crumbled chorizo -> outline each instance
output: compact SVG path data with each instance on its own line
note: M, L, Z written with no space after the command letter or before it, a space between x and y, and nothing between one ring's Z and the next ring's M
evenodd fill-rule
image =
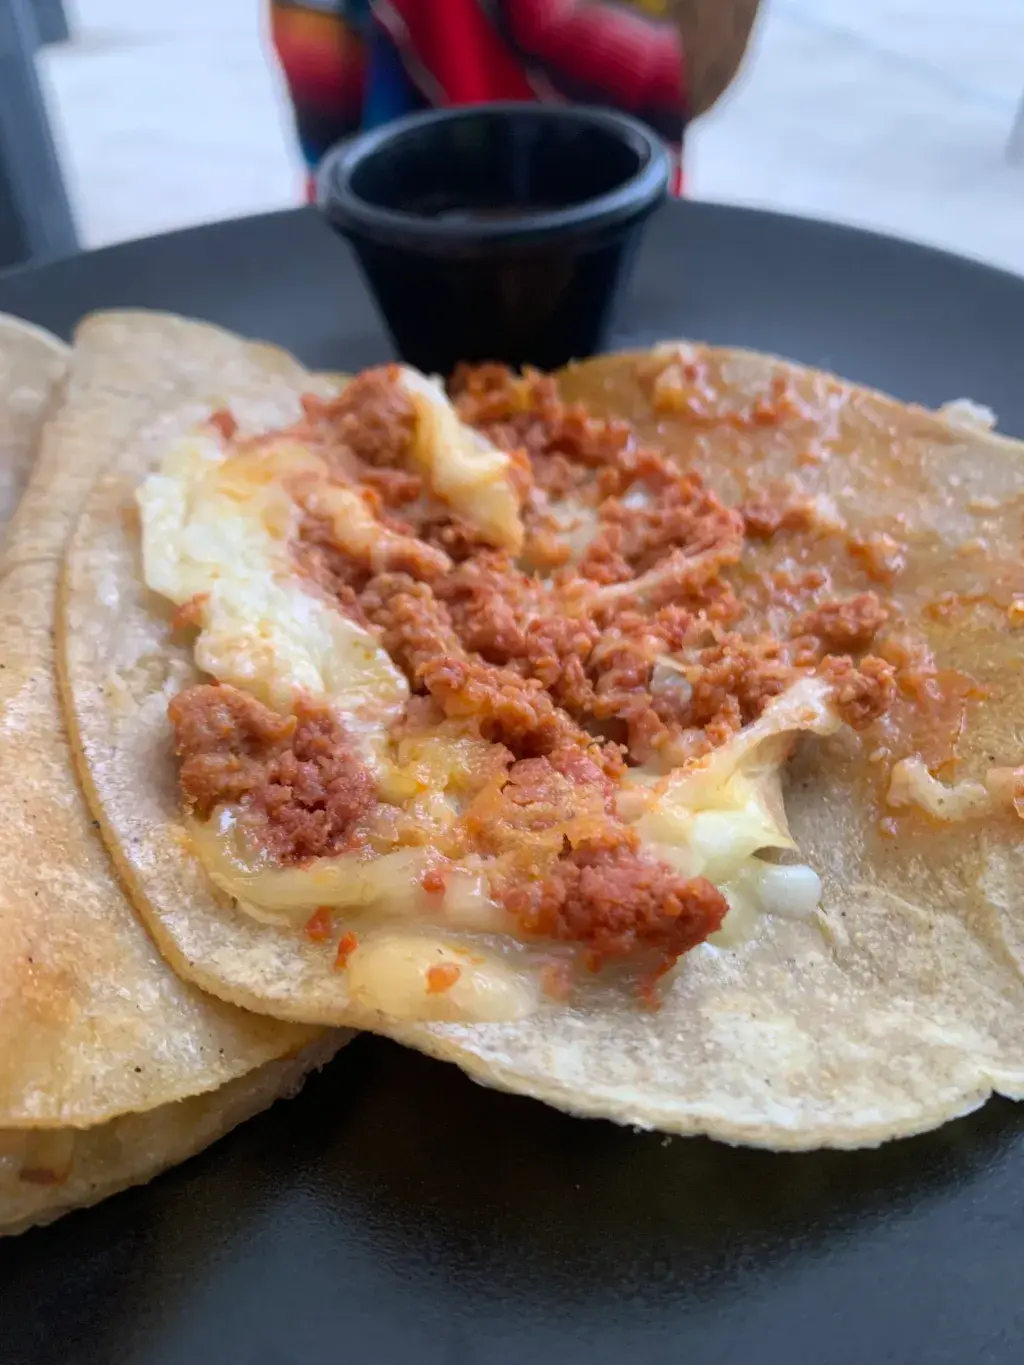
M426 661L417 670L417 676L448 717L472 717L481 721L481 732L487 738L505 744L513 753L544 754L573 739L586 744L587 738L552 701L540 682L494 666L452 656L439 656Z
M171 628L176 631L194 628L202 623L204 607L209 597L209 593L196 593L185 602L176 608L171 617Z
M536 594L527 576L516 569L506 552L487 550L466 560L439 581L434 588L435 595L445 603L462 646L489 662L505 664L524 652L525 627L536 599Z
M479 553L491 550L491 543L477 527L445 508L430 508L421 519L417 528L419 536L428 544L442 550L456 563L460 563Z
M884 533L874 533L862 538L850 538L847 544L848 554L860 566L871 581L890 586L905 567L905 549L898 541Z
M426 990L428 994L438 994L445 993L451 989L461 977L461 968L455 963L448 962L433 965L428 968L426 975Z
M414 682L426 690L449 718L476 718L485 737L505 744L515 755L526 756L547 753L566 743L588 748L594 741L554 702L539 680L481 660L466 652L453 626L447 608L436 597L428 585L397 575L380 575L369 584L361 599L368 617L380 629L385 647L409 674Z
M855 665L848 657L830 656L825 659L822 670L823 676L832 684L834 705L840 718L855 730L863 729L882 716L891 707L896 695L896 685L893 667L878 657L868 656Z
M646 950L656 953L662 970L719 929L729 907L723 896L706 878L685 879L666 864L649 858L626 846L607 850L574 850L543 877L512 879L503 889L502 900L505 907L528 935L580 944L586 949L588 965L595 971L608 962Z
M579 572L585 577L604 583L625 581L648 572L680 552L707 567L714 551L714 571L739 560L742 551L743 525L738 513L723 506L716 496L705 489L697 475L683 475L655 495L638 488L644 498L639 503L612 497L600 507L600 527L580 563Z
M589 414L582 404L566 404L559 396L555 378L532 371L517 377L501 366L459 367L451 383L457 412L462 420L482 431L493 443L508 451L523 451L529 459L536 484L552 495L563 496L588 470L614 464L632 444L632 430L625 421L598 419Z
M588 674L588 668L600 636L600 630L591 618L550 614L532 619L523 633L522 664L545 688L558 704L577 717L593 712L594 686Z
M412 401L399 381L398 366L385 366L363 372L347 384L338 397L325 407L324 415L336 440L365 464L376 467L402 466L415 432L416 416Z
M305 935L312 942L321 943L330 938L333 930L333 916L331 907L325 906L319 906L305 923Z
M368 575L366 568L352 560L337 543L332 524L327 518L307 514L301 520L299 534L292 547L292 555L297 572L335 602L343 613L360 624L366 624L366 619L359 601L357 589L365 585Z
M208 419L209 423L225 441L231 441L236 435L238 431L238 423L228 408L221 408L212 413Z
M421 887L427 895L441 895L446 891L447 882L443 870L435 867L426 869L422 875L420 881Z
M759 540L769 540L780 532L800 532L821 529L821 513L815 503L808 499L779 503L773 503L765 498L742 506L739 510L743 519L745 532L748 537Z
M179 693L169 704L169 715L175 734L176 752L182 760L179 777L183 793L200 818L207 818L218 804L235 802L255 786L259 780L261 759L269 752L278 752L293 738L297 723L295 716L282 717L237 688L204 684Z
M334 965L334 970L341 971L345 969L352 954L357 949L359 942L358 937L353 931L346 931L341 936L337 947Z
M888 619L889 614L874 593L866 592L847 599L833 599L800 617L794 624L793 634L816 636L828 650L844 653L859 653L869 648L878 632Z
M349 846L354 825L375 805L375 784L338 718L327 708L298 703L294 716L281 717L246 693L232 687L204 684L189 689L171 700L169 711L181 764L179 779L186 802L204 820L221 804L239 805L247 832L255 843L282 862L292 863L335 854Z
M533 373L517 376L497 365L461 369L451 385L458 414L531 467L537 490L527 501L527 521L543 559L563 564L549 581L536 577L495 551L439 504L410 509L408 530L431 552L446 548L449 570L403 557L373 576L307 517L297 553L306 570L351 615L378 628L385 647L448 718L476 719L483 734L506 745L521 759L570 743L582 752L598 737L610 772L619 766L619 740L639 762L660 754L675 761L724 741L800 674L818 666L828 650L855 651L868 646L884 611L871 593L844 604L826 604L799 621L796 642L784 651L772 635L746 641L713 633L711 642L695 643L693 630L727 628L743 615L743 604L725 574L742 559L745 534L808 528L817 517L808 501L772 508L765 500L740 512L721 503L696 474L683 472L665 456L638 446L627 423L593 418L580 406L563 403L552 378ZM384 369L360 377L328 410L338 432L358 414L367 428L357 458L386 473L382 460L401 460L408 433L394 401L394 370ZM559 539L546 500L567 490L591 498L597 528L572 568L544 549L543 536ZM684 673L654 675L657 661L668 654L686 663Z
M403 469L369 466L361 471L361 482L377 492L384 506L392 509L404 507L420 498L423 492L423 480L419 475Z
M749 642L737 636L729 636L696 652L694 669L687 668L686 675L690 685L689 693L676 700L679 722L689 727L703 728L724 717L736 728L749 723L759 716L767 704L795 681L797 675L778 643L770 639Z
M561 749L546 757L518 760L479 794L466 813L466 825L477 846L495 855L523 856L519 865L524 872L535 873L545 861L561 856L566 844L616 845L631 838L614 812L614 788L600 767L579 750Z

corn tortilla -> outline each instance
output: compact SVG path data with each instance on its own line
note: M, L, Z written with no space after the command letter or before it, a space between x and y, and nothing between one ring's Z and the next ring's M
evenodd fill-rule
M458 1065L483 1083L533 1095L576 1114L781 1149L862 1146L929 1128L980 1105L993 1092L1024 1098L1023 844L1013 824L920 830L882 849L869 833L876 820L847 737L804 744L787 773L787 812L798 846L826 884L823 907L810 922L769 917L758 934L735 949L699 948L683 958L658 1012L645 1011L615 982L596 978L565 1007L551 1003L514 1025L411 1024L354 1009L328 956L293 932L257 922L216 894L179 834L180 809L165 706L172 695L196 677L190 651L142 585L137 534L124 518L139 483L197 414L167 385L162 421L126 444L116 411L99 415L90 435L114 462L88 499L67 556L60 633L63 681L77 755L97 817L143 915L175 970L227 1000L289 1019L373 1028ZM927 548L927 574L954 587L986 570L956 552L979 525L971 504L984 493L990 552L1019 558L1021 447L967 422L918 409L772 357L701 350L724 373L736 403L752 402L780 377L804 395L833 403L835 458L795 466L792 446L765 429L756 460L761 476L786 476L807 493L829 496L863 532L895 512L907 517ZM941 665L981 667L990 694L982 724L968 737L973 761L984 747L1002 762L1020 764L1024 741L1019 643L1000 616L982 611L934 641ZM581 363L560 378L566 396L585 397L594 412L629 413L641 434L663 436L666 424L637 384L635 355ZM705 448L700 431L676 432L686 458L731 502L748 492L750 461L741 451ZM256 409L254 371L227 399L247 427L281 427L293 420L304 377L290 374L291 392ZM161 665L130 710L110 683L154 659ZM206 329L195 325L190 343L201 348Z
M134 319L135 361L121 359L125 322L114 317L80 338L64 402L45 428L37 468L11 529L0 567L0 772L8 798L0 867L0 1231L14 1231L143 1180L192 1153L298 1084L306 1069L323 1063L348 1035L281 1023L233 1008L176 978L163 961L120 887L78 784L58 701L53 642L55 600L63 545L82 497L97 474L104 453L81 438L81 425L115 393L123 370L146 369L145 319ZM21 331L0 325L0 413L4 408L4 376L35 397L36 422L23 420L28 406L15 404L16 422L3 427L12 469L29 469L40 417L58 393L66 363L60 344L31 329L25 336L25 354L16 357ZM191 383L206 390L208 367L229 361L212 335L209 350L180 362ZM270 376L292 364L272 351L253 348ZM124 421L147 420L150 406L122 407Z

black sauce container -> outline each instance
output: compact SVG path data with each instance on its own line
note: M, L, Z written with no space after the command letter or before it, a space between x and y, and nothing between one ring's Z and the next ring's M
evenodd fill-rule
M608 110L503 102L416 114L340 144L326 156L319 172L318 204L327 221L352 244L399 355L420 370L448 375L459 360L492 360L551 369L600 350L648 216L667 196L670 160L658 137L636 120Z

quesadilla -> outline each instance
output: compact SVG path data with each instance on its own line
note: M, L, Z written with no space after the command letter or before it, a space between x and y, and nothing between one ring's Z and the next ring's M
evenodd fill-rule
M676 345L582 364L555 378L477 366L444 387L402 365L369 371L333 391L295 373L276 403L249 384L200 415L166 387L162 422L124 441L116 418L95 433L114 463L88 499L67 555L60 637L65 696L84 781L115 858L160 947L179 974L227 1000L289 1020L371 1027L461 1065L475 1078L619 1121L778 1147L863 1144L930 1126L999 1092L1024 1092L1024 1003L1017 904L1024 750L1019 727L1020 455L964 408L932 415L775 359ZM126 701L123 681L142 661L154 676Z
M54 665L54 615L61 554L79 502L98 472L103 452L89 439L89 427L118 387L121 374L178 372L183 386L207 391L206 365L222 365L229 380L235 345L223 356L212 333L205 354L155 362L143 319L128 324L114 317L91 329L76 349L65 401L46 427L36 471L15 520L0 565L0 775L7 798L0 854L0 1232L13 1232L142 1181L197 1151L278 1096L296 1089L307 1070L326 1061L346 1036L244 1013L180 981L162 960L117 881L98 830L78 786L60 709ZM0 381L0 410L17 419L15 448L3 447L11 468L28 469L41 420L66 361L60 342L30 331L24 356L17 356L19 329L0 325L2 373L16 388L8 394ZM130 409L117 401L126 437L134 421L147 421L158 394ZM254 348L272 388L274 372L291 363ZM137 349L125 358L120 342L127 325Z

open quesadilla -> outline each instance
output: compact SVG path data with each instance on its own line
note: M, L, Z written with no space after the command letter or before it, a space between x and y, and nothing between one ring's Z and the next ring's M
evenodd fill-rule
M180 390L207 390L206 366L222 366L226 377L245 383L230 367L238 349L232 339L225 355L211 332L206 354L157 359L142 320L129 328L135 351L122 352L123 324L114 317L92 328L76 351L65 402L46 427L36 472L14 521L0 565L0 774L6 795L4 840L0 841L0 1233L14 1232L142 1181L193 1153L297 1085L309 1068L325 1061L345 1037L238 1011L179 980L163 961L123 893L79 787L62 720L54 668L54 611L62 550L79 502L98 472L103 453L87 434L123 375L147 372L155 389L134 407L117 402L125 436L159 404L160 375L179 375ZM28 471L45 410L62 382L68 354L59 342L29 328L19 355L20 323L0 321L0 412L5 413L3 457L8 469ZM275 370L289 370L290 361L253 348L271 389Z
M84 782L115 859L159 945L178 973L227 1000L289 1020L370 1027L460 1064L473 1076L588 1115L778 1147L864 1144L927 1127L978 1105L990 1092L1024 1095L1021 863L1021 464L1018 446L989 434L969 407L935 415L770 358L677 345L580 364L554 379L477 366L443 387L401 365L369 371L336 388L292 370L267 393L238 342L237 385L204 410L164 383L158 422L129 434L114 402L91 429L113 465L89 497L67 553L60 635L63 686ZM168 321L178 346L205 346L206 329Z

